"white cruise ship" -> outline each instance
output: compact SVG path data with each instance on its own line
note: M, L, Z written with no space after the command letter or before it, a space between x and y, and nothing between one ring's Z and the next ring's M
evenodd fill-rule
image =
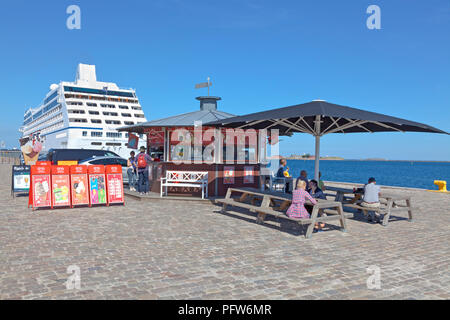
M134 89L121 89L114 83L97 81L95 65L78 64L75 82L62 82L50 85L50 90L38 108L30 108L25 112L23 125L20 129L23 137L39 138L43 146L42 153L46 153L49 149L56 148L99 149L112 151L127 159L131 150L127 147L128 139L128 133L118 132L117 128L147 121ZM139 146L146 145L145 137L141 135L139 141Z

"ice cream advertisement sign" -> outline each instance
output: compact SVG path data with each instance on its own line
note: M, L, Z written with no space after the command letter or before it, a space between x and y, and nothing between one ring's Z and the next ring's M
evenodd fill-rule
M71 206L70 197L70 184L69 167L65 166L52 166L52 201L53 207L64 206Z
M90 204L92 205L103 204L107 204L106 179L105 178L105 170L104 166L98 165L92 165L88 167L89 188L90 198Z
M51 186L50 171L50 167L46 166L47 167L31 166L31 184L30 195L32 203L33 208L46 207L51 207Z
M70 166L71 179L72 201L72 206L83 205L89 205L89 196L87 170L87 166L82 166L76 165L78 166Z
M37 136L33 137L28 137L20 139L19 140L25 164L26 165L35 165L38 159L39 155L43 147L43 146L38 136L36 137Z

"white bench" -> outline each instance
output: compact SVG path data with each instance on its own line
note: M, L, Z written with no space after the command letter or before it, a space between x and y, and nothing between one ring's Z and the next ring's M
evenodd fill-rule
M167 187L184 187L201 188L202 192L202 200L205 196L205 193L208 198L208 172L186 171L173 171L167 170L165 178L161 178L161 191L160 196L163 197L163 194L167 196Z

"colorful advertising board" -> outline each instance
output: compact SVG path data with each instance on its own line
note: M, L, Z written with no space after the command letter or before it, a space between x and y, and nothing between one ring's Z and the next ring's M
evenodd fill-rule
M131 133L129 133L128 139L128 143L127 147L131 149L137 149L138 147L139 138L138 136Z
M107 188L108 202L109 204L114 203L124 203L123 180L122 171L122 167L119 165L107 165L106 170Z
M89 188L90 198L90 205L107 204L107 196L106 187L105 174L105 170L103 165L93 165L88 167Z
M223 177L223 184L234 184L235 182L235 167L233 166L224 166Z
M12 188L11 190L12 194L21 192L25 192L28 193L30 188L30 174L31 168L30 166L18 165L14 165L12 168L12 182L11 186Z
M71 193L72 206L85 205L89 205L89 188L87 172L87 166L79 165L75 165L70 167Z
M52 176L51 180L52 190L52 207L71 206L70 191L70 172L69 167L65 166L52 166L51 169Z
M40 140L40 134L36 134L31 136L19 139L20 144L22 153L24 159L25 165L35 165L38 159L40 153L43 147L43 146Z
M50 180L51 166L37 166L35 165L31 167L31 187L30 191L31 203L34 208L47 207L51 207L52 202L51 199L51 178Z

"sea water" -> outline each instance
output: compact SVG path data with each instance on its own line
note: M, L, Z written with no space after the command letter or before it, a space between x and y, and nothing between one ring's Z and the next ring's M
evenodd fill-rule
M331 181L357 183L365 184L370 177L375 177L378 185L405 187L431 189L438 189L433 180L445 180L449 184L448 189L450 189L450 162L429 162L407 161L369 161L347 160L322 160L320 163L320 170L322 174L322 180L327 181ZM287 160L287 164L291 176L298 177L301 170L306 170L308 175L308 180L314 177L314 160Z

